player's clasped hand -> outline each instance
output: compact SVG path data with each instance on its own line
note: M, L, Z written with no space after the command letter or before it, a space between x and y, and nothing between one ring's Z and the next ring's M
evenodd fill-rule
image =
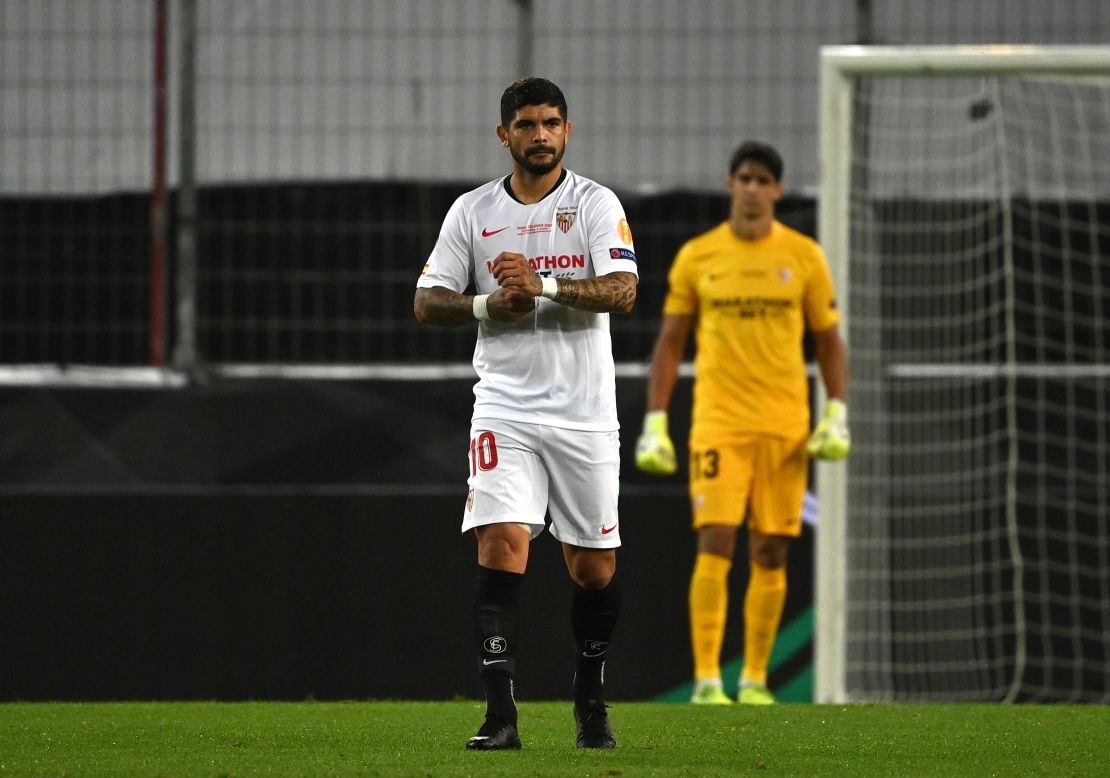
M643 429L636 445L636 465L638 469L653 475L670 475L675 473L677 469L675 449L668 433L667 411L651 411L645 415Z
M810 437L807 446L808 453L815 458L829 460L840 460L846 458L850 452L851 442L847 416L847 407L843 401L832 399L827 402L824 416Z
M534 310L536 306L536 298L515 287L505 287L497 290L487 298L487 309L491 318L498 321L515 322Z
M492 271L495 279L502 288L516 287L534 297L540 295L543 289L541 277L533 270L527 258L523 254L511 252L501 252L494 260L492 264Z

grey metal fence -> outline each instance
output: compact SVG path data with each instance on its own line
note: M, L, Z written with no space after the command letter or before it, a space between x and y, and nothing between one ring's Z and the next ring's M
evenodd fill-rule
M647 359L667 265L681 241L724 217L723 180L728 153L743 137L763 137L779 146L787 160L788 216L812 229L817 177L817 58L820 45L834 43L1093 43L1110 38L1110 7L1098 0L1023 1L769 0L685 2L681 0L569 0L555 7L524 0L259 0L230 3L210 0L0 0L0 367L91 365L117 368L249 365L338 365L410 362L457 363L469 359L471 333L418 330L411 316L411 289L453 196L508 169L493 132L501 89L526 71L551 77L565 89L576 128L567 165L618 190L630 213L643 273L638 313L613 323L619 360Z

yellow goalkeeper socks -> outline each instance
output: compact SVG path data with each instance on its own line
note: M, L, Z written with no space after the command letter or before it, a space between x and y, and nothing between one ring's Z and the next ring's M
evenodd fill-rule
M746 592L744 609L745 627L744 665L742 673L742 680L766 685L768 663L781 617L787 590L785 567L768 568L752 562L749 585Z
M728 595L727 580L732 562L729 558L707 553L698 553L690 583L689 596L690 627L696 680L720 679L720 654L724 636L727 615Z

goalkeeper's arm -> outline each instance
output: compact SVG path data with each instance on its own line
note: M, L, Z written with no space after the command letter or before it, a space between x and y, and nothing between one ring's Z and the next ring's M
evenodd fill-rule
M693 319L691 315L665 314L663 318L653 351L652 364L647 391L647 411L645 415L643 429L636 446L636 465L639 470L655 475L670 475L678 471L674 445L669 435L667 410L677 379L679 368Z
M817 359L828 398L824 415L817 425L807 444L808 453L815 458L834 460L844 459L849 453L851 446L847 408L844 400L847 395L848 384L846 347L835 325L829 329L814 333Z

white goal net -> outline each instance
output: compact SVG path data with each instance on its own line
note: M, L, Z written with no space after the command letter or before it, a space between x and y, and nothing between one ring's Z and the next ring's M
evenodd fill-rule
M1110 234L1110 48L998 47L826 48L822 60L822 175L820 234L838 279L850 357L853 452L846 465L821 467L817 480L823 508L818 554L817 701L1110 701Z

